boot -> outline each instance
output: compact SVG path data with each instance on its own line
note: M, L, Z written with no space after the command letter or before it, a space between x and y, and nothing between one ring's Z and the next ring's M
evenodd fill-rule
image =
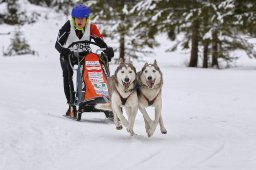
M72 118L77 118L77 113L76 106L73 105L72 108L72 110L74 114L73 113L74 117Z
M70 117L72 118L76 118L77 111L75 106L70 104L69 108L70 106Z
M66 112L66 116L70 116L70 104Z
M69 104L69 107L66 113L66 116L70 116L72 118L76 118L77 112L76 107L73 105Z

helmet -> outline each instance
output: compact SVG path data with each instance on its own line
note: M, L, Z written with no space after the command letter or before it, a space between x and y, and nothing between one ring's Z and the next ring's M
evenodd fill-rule
M90 14L90 8L80 3L78 4L76 4L73 8L71 14L72 17L75 18L88 18Z

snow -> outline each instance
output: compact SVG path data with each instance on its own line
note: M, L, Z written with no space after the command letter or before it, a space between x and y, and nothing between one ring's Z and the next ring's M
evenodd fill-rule
M0 14L2 14L6 12L7 4L5 3L1 3L0 6Z
M212 35L212 31L214 30L210 29L207 33L204 34L203 39L204 40L211 39Z
M234 68L221 70L213 69L188 68L184 65L190 54L177 52L168 53L164 51L170 47L169 42L161 36L161 46L155 50L156 56L147 58L150 63L156 58L164 75L163 98L163 106L162 115L168 134L162 135L158 127L152 138L147 138L141 113L137 114L134 130L137 135L131 137L125 130L117 131L113 123L105 118L104 113L84 113L81 122L73 121L62 117L67 108L62 85L62 74L58 54L54 47L59 27L66 22L58 16L51 14L48 20L41 19L37 24L23 26L22 29L32 49L38 51L38 56L26 56L2 57L2 50L0 52L0 169L9 170L15 170L19 169L26 170L54 170L58 169L65 170L75 169L112 170L123 169L150 170L158 169L165 170L169 169L186 170L209 170L213 169L224 170L254 170L256 166L256 133L255 116L256 82L254 78L256 74L256 61L243 57L238 60ZM0 42L0 46L7 48L11 35L3 35ZM14 31L12 27L5 25L0 25L0 31ZM137 70L141 69L144 63L135 63ZM117 66L111 63L111 74ZM153 118L153 109L149 108L150 114Z
M127 15L129 14L129 12L127 8L128 8L126 4L125 4L123 9L122 10L123 13Z
M157 20L161 15L163 11L158 12L155 16L152 17L152 21L157 21Z

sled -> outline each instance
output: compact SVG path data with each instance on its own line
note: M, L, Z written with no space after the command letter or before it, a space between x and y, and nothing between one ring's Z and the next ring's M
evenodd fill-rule
M74 67L72 67L71 60L69 57L69 63L73 70L76 75L76 79L73 80L74 86L74 90L75 95L72 103L76 106L77 112L75 116L76 120L80 122L83 112L104 112L107 118L112 118L113 116L112 112L108 111L102 111L95 108L95 105L99 103L110 103L109 97L108 86L107 80L110 75L109 71L108 58L104 53L105 48L100 48L96 43L89 41L78 41L73 43L68 47L73 51L73 55L76 60ZM90 44L94 45L98 48L95 53L91 51ZM81 51L81 46L84 51Z

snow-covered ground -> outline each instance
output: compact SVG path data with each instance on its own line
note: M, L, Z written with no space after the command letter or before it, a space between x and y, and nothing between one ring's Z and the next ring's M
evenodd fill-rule
M61 117L65 112L67 107L62 86L62 74L58 54L54 47L58 29L63 23L56 20L58 16L52 16L55 20L42 20L36 24L22 27L21 30L26 30L25 35L30 44L32 49L38 51L38 56L28 56L2 57L2 50L0 53L0 169L7 170L69 170L73 169L80 170L90 169L97 170L118 170L122 169L151 170L159 169L164 170L170 169L175 170L254 170L256 166L256 127L255 123L256 97L256 61L243 58L238 61L236 68L219 70L213 69L198 69L185 67L189 54L183 53L165 53L164 49L168 48L168 41L164 41L163 45L155 50L157 56L146 59L151 62L156 58L164 74L163 99L163 119L169 134L164 135L160 133L159 127L152 138L147 138L141 113L137 115L135 125L135 136L131 137L125 130L117 131L113 123L105 118L104 113L84 113L81 122L73 121ZM10 36L1 36L0 46L7 48ZM11 31L14 28L4 25L0 25L0 32ZM136 69L141 69L143 63L136 63ZM112 74L117 65L111 64ZM149 113L153 114L153 109L149 109Z

